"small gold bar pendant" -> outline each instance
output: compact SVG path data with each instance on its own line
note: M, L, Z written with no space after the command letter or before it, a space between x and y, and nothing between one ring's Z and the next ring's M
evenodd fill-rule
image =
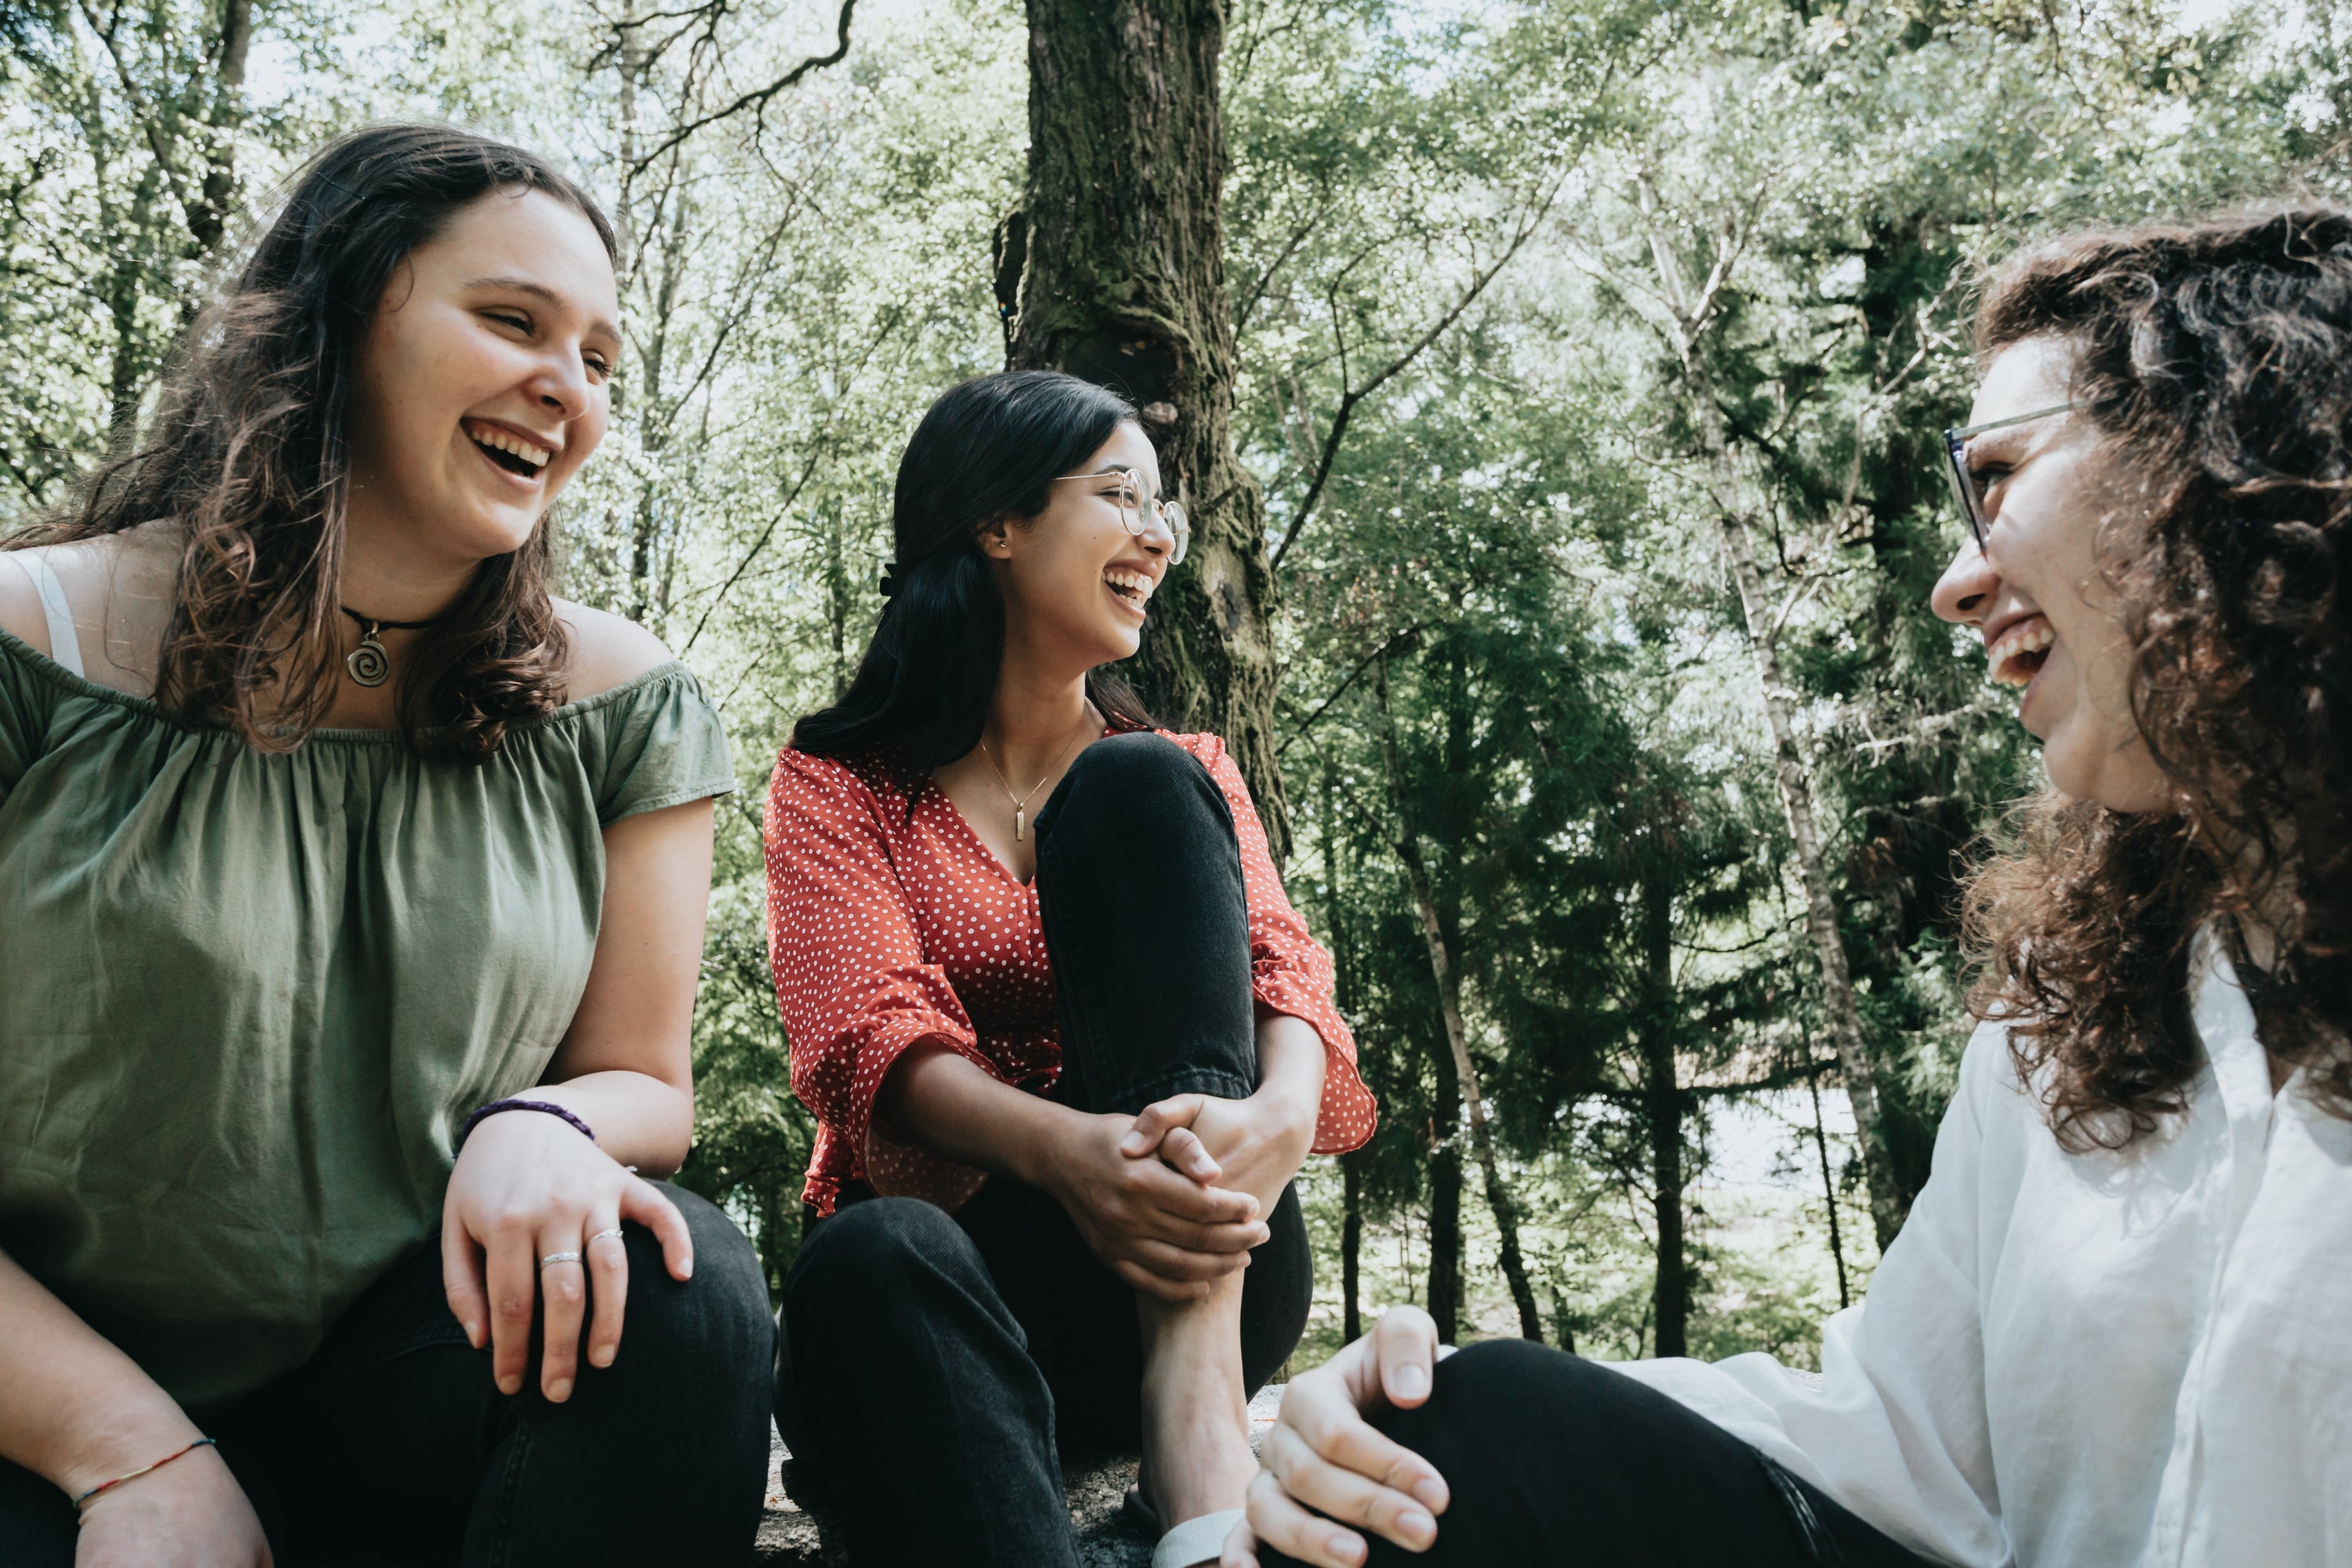
M1025 836L1025 809L1021 807L1016 807L1015 821L1015 831L1016 842L1024 841Z

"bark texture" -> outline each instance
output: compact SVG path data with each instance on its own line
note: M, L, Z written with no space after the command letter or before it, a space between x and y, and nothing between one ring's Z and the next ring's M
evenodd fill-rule
M1012 368L1057 368L1118 391L1138 407L1159 454L1164 488L1192 518L1191 555L1159 591L1133 674L1149 703L1173 726L1223 735L1255 795L1277 862L1291 841L1273 732L1275 675L1269 625L1274 581L1266 561L1263 492L1235 459L1230 434L1234 355L1223 268L1220 199L1225 163L1218 76L1224 21L1223 0L1029 0L1031 147L1024 206L1000 230L993 263Z

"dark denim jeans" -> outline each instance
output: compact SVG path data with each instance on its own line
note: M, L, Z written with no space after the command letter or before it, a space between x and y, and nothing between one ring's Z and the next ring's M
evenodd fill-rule
M1132 1290L1090 1255L1067 1215L1046 1194L999 1177L954 1216L919 1200L849 1193L835 1215L812 1226L786 1286L777 1362L777 1417L794 1457L810 1463L842 1514L859 1568L950 1563L964 1568L1076 1568L1057 1452L1133 1447L1139 1436L1142 1355ZM1137 733L1099 741L1081 753L1038 817L1038 889L1058 996L1064 1069L1055 1097L1078 1110L1130 1113L1179 1091L1244 1099L1258 1081L1243 869L1230 812L1221 790L1191 755L1160 737ZM1245 1275L1242 1330L1244 1370L1253 1389L1267 1381L1299 1341L1312 1293L1311 1259L1296 1194L1286 1192Z
M1432 1398L1414 1411L1381 1410L1373 1424L1432 1461L1449 1483L1451 1500L1428 1553L1410 1553L1373 1536L1367 1568L1933 1568L1822 1493L1767 1460L1758 1450L1664 1394L1601 1365L1522 1340L1477 1343L1439 1363ZM1263 1568L1293 1564L1286 1554L1260 1548Z
M280 1568L349 1558L496 1567L722 1568L748 1561L761 1510L770 1443L764 1391L773 1334L762 1270L747 1239L719 1210L697 1195L667 1186L694 1236L696 1273L683 1284L669 1278L650 1232L628 1226L629 1286L620 1352L608 1370L583 1365L571 1400L551 1405L537 1393L536 1364L521 1395L501 1396L492 1382L490 1351L469 1348L444 1299L438 1247L428 1247L396 1268L346 1313L310 1363L225 1411L201 1418L258 1511ZM0 1460L0 1563L8 1568L71 1568L77 1521L68 1499L40 1477Z

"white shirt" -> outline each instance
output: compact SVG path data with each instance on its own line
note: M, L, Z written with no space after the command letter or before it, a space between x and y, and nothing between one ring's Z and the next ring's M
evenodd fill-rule
M2017 1079L2000 1025L1983 1026L1971 1040L1935 1150L1932 1176L1873 1279L1868 1298L1825 1325L1819 1381L1752 1353L1712 1364L1675 1358L1619 1366L1748 1441L1913 1550L1968 1568L2336 1568L2352 1566L2352 1125L2312 1103L2299 1071L2274 1099L2249 1003L2216 944L2202 943L2193 1017L2209 1058L2189 1089L2188 1110L2120 1152L2067 1152Z

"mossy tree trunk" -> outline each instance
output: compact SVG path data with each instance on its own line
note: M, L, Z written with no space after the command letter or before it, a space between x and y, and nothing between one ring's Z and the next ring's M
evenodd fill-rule
M1220 204L1224 165L1218 77L1224 21L1223 0L1029 0L1031 142L1024 202L1000 231L994 275L1012 368L1058 368L1116 390L1137 405L1158 451L1164 489L1185 506L1194 525L1190 556L1160 590L1133 674L1149 702L1175 727L1220 733L1255 793L1277 860L1286 856L1290 835L1273 738L1275 680L1269 624L1274 584L1265 556L1262 490L1235 460L1230 434L1234 353L1223 262Z

